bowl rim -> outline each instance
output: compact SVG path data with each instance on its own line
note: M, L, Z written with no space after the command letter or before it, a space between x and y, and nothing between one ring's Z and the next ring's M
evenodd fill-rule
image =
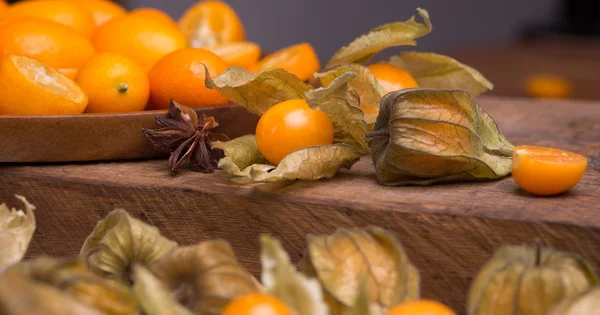
M86 113L70 115L66 114L60 115L0 115L0 120L17 119L44 119L48 120L53 119L63 119L67 118L80 119L85 118L108 117L127 117L131 116L152 115L156 116L163 115L168 113L168 109L160 109L156 110L149 110L128 112L110 113ZM226 108L240 106L236 104L226 104L226 105L206 107L202 107L192 108L197 112L201 112L204 110L217 110L221 108Z

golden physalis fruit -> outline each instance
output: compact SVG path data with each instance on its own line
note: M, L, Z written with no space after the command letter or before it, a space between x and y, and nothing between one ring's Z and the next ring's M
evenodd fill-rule
M596 315L600 314L600 287L594 287L594 288L575 296L568 298L564 300L547 315Z
M414 77L409 73L405 70L399 67L390 64L384 63L377 63L367 66L371 71L377 80L378 83L388 92L396 91L409 88L419 87Z
M39 0L37 1L20 1L12 5L4 12L0 18L0 24L2 24L23 18L35 18L55 22L66 26L73 29L82 35L88 37L92 36L96 28L95 22L91 14L76 2L72 1L54 0Z
M567 80L559 75L547 74L542 74L538 75L534 75L527 78L525 82L525 89L528 96L539 98L545 98L562 99L567 98L571 95L572 89L572 84Z
M191 47L209 47L225 43L245 41L245 32L242 23L234 10L223 1L213 1L209 0L199 2L187 10L178 21L179 27L188 38Z
M251 69L251 67L257 63L261 54L261 49L259 45L251 42L235 42L233 43L227 43L208 48L206 48L219 56L230 65L241 67L247 70Z
M26 56L40 61L56 69L76 69L82 66L94 53L94 47L88 38L65 26L53 22L36 19L24 18L4 25L0 29L0 54L5 56L10 54Z
M492 259L485 264L475 279L469 293L467 315L500 315L511 314L534 315L547 315L549 311L564 299L581 293L598 284L598 279L593 268L588 262L578 255L573 253L560 252L550 248L523 246L506 246L499 249L494 255Z
M293 314L289 308L281 301L275 297L259 293L253 293L238 298L230 303L221 314L224 315L259 315L257 314L266 315L291 315Z
M184 35L175 27L164 23L155 19L143 16L133 16L130 15L114 19L100 27L93 38L94 45L99 52L110 52L119 53L135 61L147 71L161 58L172 52L187 47L187 41Z
M393 308L387 312L387 315L455 315L457 314L444 304L435 301L425 300L417 300L403 303Z
M586 157L575 153L562 150L542 147L528 146L519 146L515 148L513 155L512 170L513 180L524 190L530 193L545 196L558 194L567 191L576 185L581 179L586 169L588 161Z
M57 71L36 60L21 56L10 55L1 59L0 64L0 106L0 112L10 115L45 115L80 114L85 110L88 100L86 95L77 84Z
M320 65L318 57L313 47L308 43L302 43L285 48L267 56L258 62L252 70L256 72L277 68L281 68L295 75L302 81L307 81L312 77L314 73L319 71Z
M288 155L293 152L307 147L333 144L334 130L330 117L325 112L315 109L311 109L306 101L301 99L282 102L272 107L265 112L260 119L256 128L256 140L259 151L268 161L274 165L278 165L281 160Z
M164 12L154 8L139 8L130 12L129 15L134 16L138 16L150 18L168 25L172 26L177 27L177 23L167 14Z
M94 20L97 27L98 27L113 19L114 18L122 16L126 14L126 10L122 6L117 3L113 1L101 0L87 0L83 1L73 0L67 0L70 1L77 2L81 6L89 12L92 16Z
M207 107L224 105L230 102L217 91L209 89L205 86L206 72L207 68L209 73L215 76L228 69L229 65L218 56L208 50L197 48L186 48L171 53L159 60L150 71L149 74L151 93L150 103L154 109L165 109L169 107L171 99L177 102L190 107Z
M94 113L108 113L142 111L146 107L149 97L149 81L146 73L139 65L127 58L119 54L111 53L99 53L91 58L82 68L77 75L76 81L89 97L89 103L85 112Z

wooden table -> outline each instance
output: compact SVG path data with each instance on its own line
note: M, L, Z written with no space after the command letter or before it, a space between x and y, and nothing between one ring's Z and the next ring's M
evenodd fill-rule
M537 198L520 191L511 178L488 183L450 184L427 187L384 187L376 184L370 158L365 158L352 169L330 180L273 184L255 184L243 186L232 183L224 172L209 174L186 172L173 176L168 173L165 160L71 165L0 165L0 199L17 206L11 195L18 193L27 196L37 207L38 227L28 255L76 255L83 241L99 220L116 207L127 209L131 214L155 225L167 236L182 244L189 244L212 238L221 238L231 242L240 260L255 274L259 273L258 236L262 233L271 233L280 238L294 260L301 258L305 245L305 235L309 233L329 233L341 227L377 225L393 231L402 241L411 259L421 271L423 297L442 299L457 310L463 310L467 291L473 277L495 248L503 244L517 244L540 239L551 246L582 253L600 266L600 103L564 101L531 101L502 98L481 98L482 105L497 121L507 137L516 144L529 144L558 147L580 152L591 157L591 164L581 182L572 191L553 198Z
M529 76L539 74L557 74L571 82L573 86L572 98L579 99L600 100L600 91L598 87L598 79L600 71L600 40L587 39L578 39L570 37L556 37L527 42L501 44L479 47L473 47L458 51L448 51L447 54L481 71L496 87L490 94L506 96L527 96L524 87L524 82Z

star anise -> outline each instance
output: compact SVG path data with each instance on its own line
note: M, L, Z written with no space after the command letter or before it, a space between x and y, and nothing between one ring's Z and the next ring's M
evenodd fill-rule
M160 149L171 152L169 160L169 167L173 172L177 172L189 164L194 170L205 173L213 172L217 167L218 160L223 157L222 151L211 147L211 141L221 140L225 141L229 140L226 136L220 133L215 133L210 131L219 125L213 117L203 115L199 118L196 112L191 108L171 101L170 105L168 118L162 117L156 117L156 122L159 129L143 129L144 133L154 146Z

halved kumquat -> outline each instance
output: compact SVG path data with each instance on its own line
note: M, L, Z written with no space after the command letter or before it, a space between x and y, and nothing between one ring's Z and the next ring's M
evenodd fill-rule
M576 185L582 177L587 167L587 158L576 153L557 149L532 146L519 146L514 149L512 165L512 176L516 183L524 190L532 194L544 196L555 195L567 191Z
M79 114L84 111L88 102L87 96L76 83L52 68L36 60L21 56L8 55L0 60L0 108L0 113L11 115L46 115Z
M238 16L234 10L224 2L211 0L197 2L198 3L190 8L183 14L178 23L180 28L188 38L191 47L209 47L225 43L243 41L245 40L245 32L242 24Z
M256 72L278 68L282 68L295 75L303 81L307 81L312 77L314 73L319 71L320 65L318 57L313 47L308 43L302 43L287 47L267 56L258 62L258 64L252 69Z
M211 51L220 57L232 66L237 66L245 69L249 69L258 62L261 52L260 46L251 42L236 42L232 43L228 43L212 47L206 49Z

